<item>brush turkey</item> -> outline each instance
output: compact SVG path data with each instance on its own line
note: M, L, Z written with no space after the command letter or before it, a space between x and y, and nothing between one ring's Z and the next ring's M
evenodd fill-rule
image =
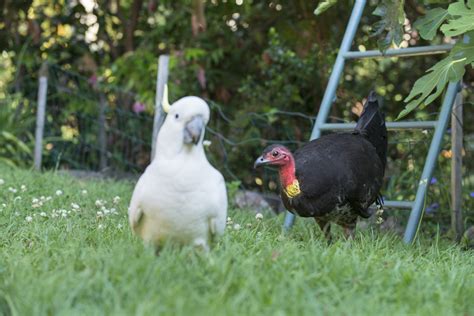
M383 181L386 162L387 142L387 133L384 116L380 111L376 93L370 92L361 115L353 132L329 134L309 142L292 154L289 149L281 145L271 145L264 149L263 153L255 162L255 167L267 165L278 167L281 187L281 198L286 208L291 212L303 217L313 217L328 239L330 239L330 223L333 222L343 226L346 236L353 236L354 231L358 217L368 218L372 215L369 207L375 202L380 206L382 202L380 191Z

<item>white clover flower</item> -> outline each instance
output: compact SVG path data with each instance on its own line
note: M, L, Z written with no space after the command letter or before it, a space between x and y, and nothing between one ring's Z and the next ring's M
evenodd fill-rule
M0 185L2 185L6 182L4 180L0 178Z
M79 205L75 203L71 203L71 207L76 210L80 209L80 206Z
M252 226L252 224L251 223L247 223L246 226L247 228L251 228Z
M8 206L4 203L2 203L2 207L6 208L4 207Z
M13 188L14 187L9 187L8 190L9 191L13 193L17 193L17 189Z
M88 193L88 191L84 189L84 190L81 191L82 195L87 195Z
M104 215L108 215L110 212L110 210L106 209L103 210Z
M62 213L61 216L65 218L67 217L67 213Z
M258 212L255 216L256 220L262 220L263 218L263 214L259 213Z
M117 226L118 229L122 229L123 227L123 225L119 223Z
M96 206L99 207L103 207L103 203L104 204L102 200L96 200L95 203Z
M25 192L27 189L26 185L21 185L20 189L21 189L22 192Z
M203 142L203 146L208 147L213 143L209 140L204 140Z
M47 217L47 214L45 212L41 212L40 215L42 217Z
M27 222L31 222L33 219L33 217L31 216L26 216L25 219Z
M55 194L58 196L61 196L63 193L63 191L61 190L56 190Z
M39 202L39 199L35 198L33 198L32 201L33 204L35 204Z
M98 227L99 231L100 230L104 228L104 225L103 224L99 224Z
M97 217L103 217L103 212L101 211L99 211L96 213Z
M234 230L240 230L241 228L240 224L235 224L233 227Z
M20 216L20 214L17 210L14 214L16 216Z
M121 198L119 196L115 196L113 199L113 203L116 204L118 204L120 202Z
M51 196L47 196L45 199L45 201L49 201L53 198Z

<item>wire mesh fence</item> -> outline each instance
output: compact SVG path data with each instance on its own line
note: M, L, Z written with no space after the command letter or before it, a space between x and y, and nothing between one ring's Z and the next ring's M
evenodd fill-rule
M74 169L96 171L107 169L112 171L137 175L144 170L150 161L153 120L153 113L138 101L140 97L132 91L79 75L50 64L43 156L43 166L47 169ZM211 110L211 120L207 128L206 139L212 142L206 149L209 161L221 171L228 182L235 181L241 188L255 190L265 193L278 193L278 174L270 169L252 170L253 162L265 146L276 143L283 144L294 150L306 143L315 120L314 113L273 110L264 112L234 110L208 99ZM433 130L416 131L389 131L388 165L383 195L390 200L413 200L431 139L433 135ZM449 209L450 131L445 133L443 149L439 156L438 162L427 199L426 213L436 214L439 209ZM466 125L464 138L463 199L466 209L474 209L474 180L474 132L471 126ZM347 102L339 100L339 109L344 105L345 110L335 110L330 122L351 122L355 117L347 107ZM426 119L435 119L438 113L434 110L426 114ZM445 216L449 216L449 212L441 213ZM470 115L464 121L469 122Z

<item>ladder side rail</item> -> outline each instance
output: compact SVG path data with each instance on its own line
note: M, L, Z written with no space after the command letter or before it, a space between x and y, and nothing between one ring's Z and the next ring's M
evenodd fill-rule
M424 207L425 197L427 190L437 159L440 149L444 133L446 129L451 114L451 110L455 99L460 87L459 82L452 82L448 85L439 116L437 126L435 130L425 162L421 178L418 186L415 200L404 235L404 242L408 244L413 242L419 225Z

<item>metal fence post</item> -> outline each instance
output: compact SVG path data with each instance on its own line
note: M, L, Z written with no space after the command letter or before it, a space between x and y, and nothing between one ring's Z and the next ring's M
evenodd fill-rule
M451 140L452 144L451 177L451 193L452 203L451 226L457 242L461 240L463 232L462 205L462 159L463 137L463 105L462 94L460 91L457 95L452 112L451 119Z
M107 166L107 144L106 125L105 127L106 121L105 114L107 106L107 102L105 94L101 91L99 94L99 113L98 120L99 128L98 132L99 148L100 154L99 169L104 170Z
M43 138L45 119L45 112L47 95L48 81L48 67L46 63L43 63L40 69L39 74L39 84L37 102L37 111L36 126L35 137L34 160L34 168L37 170L41 170L43 142Z
M151 161L153 161L155 155L155 151L157 136L162 124L163 124L166 115L162 108L162 104L164 89L165 84L166 84L168 79L168 75L169 55L161 55L159 58L159 62L157 74L156 92L155 103L155 109L153 126L152 143Z

